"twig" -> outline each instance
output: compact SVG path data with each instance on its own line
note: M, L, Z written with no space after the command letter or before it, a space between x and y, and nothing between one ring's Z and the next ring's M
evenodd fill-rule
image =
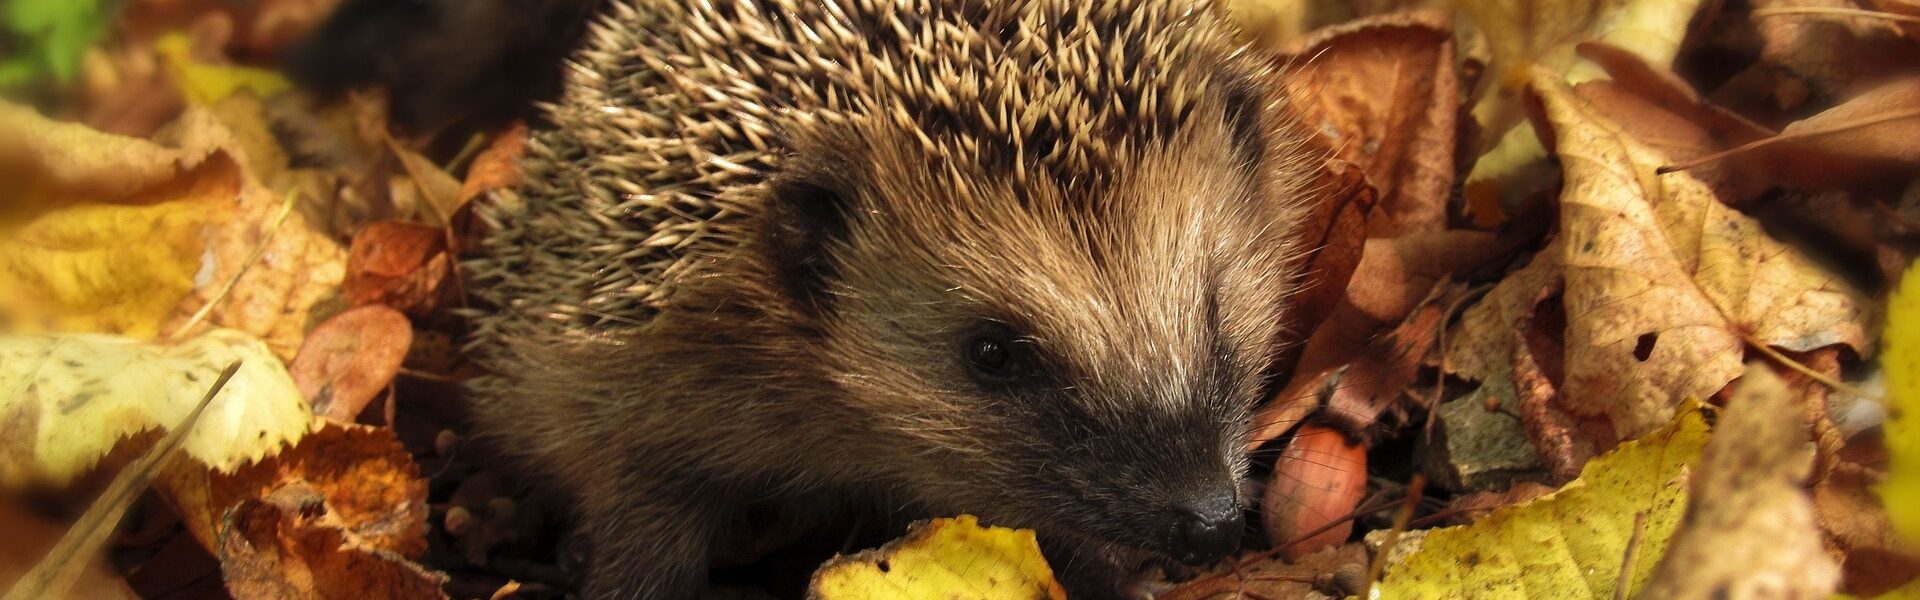
M1753 9L1750 14L1754 17L1767 17L1801 15L1865 18L1887 20L1899 22L1920 24L1920 17L1910 16L1887 12L1848 8L1832 7L1770 7Z
M1834 390L1885 405L1885 400L1883 396L1837 380L1810 368L1774 349L1770 345L1747 336L1743 336L1748 345L1755 348L1768 357L1778 363Z
M1404 531L1422 495L1425 482L1423 476L1416 472L1410 484L1408 495L1380 547L1369 566L1365 589L1359 594L1358 598L1372 598L1374 587L1380 578L1385 566L1386 561L1397 541L1400 533Z
M78 577L93 562L89 559L107 543L124 514L146 489L157 471L178 453L187 434L195 425L218 392L222 390L239 369L242 361L236 360L228 365L192 410L157 444L139 459L120 472L101 495L38 564L15 584L1 600L20 600L67 597Z
M1689 169L1721 160L1727 157L1782 142L1815 137L1881 124L1886 122L1912 118L1920 118L1920 109L1915 109L1872 116L1858 120L1851 120L1823 127L1817 127L1795 132L1789 132L1753 141L1734 148L1674 164L1664 165L1656 169L1657 175Z
M267 228L261 240L255 246L236 272L223 285L220 290L199 309L184 323L173 331L166 339L178 340L188 333L211 313L212 309L230 294L240 280L262 256L296 204L299 193L296 189L288 192L279 211Z

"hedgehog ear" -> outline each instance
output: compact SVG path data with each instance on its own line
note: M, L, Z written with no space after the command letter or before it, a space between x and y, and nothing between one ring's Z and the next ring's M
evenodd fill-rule
M849 194L833 187L798 178L782 177L770 182L762 229L765 257L782 289L803 309L819 312L830 307L829 281L836 275L834 265L828 254L833 244L846 238L850 212Z
M1244 78L1235 77L1226 82L1223 96L1225 108L1224 121L1233 142L1236 157L1248 164L1260 164L1267 150L1270 121L1268 115L1272 101L1255 82Z

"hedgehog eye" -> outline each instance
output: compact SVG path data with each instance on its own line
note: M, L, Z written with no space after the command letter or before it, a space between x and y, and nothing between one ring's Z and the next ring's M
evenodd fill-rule
M974 340L968 350L968 357L974 367L986 373L999 373L1005 370L1010 360L1011 351L1008 347L1009 342L995 337L983 337Z
M1029 358L1031 342L1022 338L1003 325L989 322L968 338L961 349L962 357L977 377L987 382L999 384L1009 383L1028 374L1030 370Z

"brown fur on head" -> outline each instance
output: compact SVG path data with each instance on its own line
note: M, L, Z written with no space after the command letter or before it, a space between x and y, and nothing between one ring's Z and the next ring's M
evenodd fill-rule
M971 512L997 524L1037 528L1043 536L1168 554L1173 513L1199 503L1229 511L1246 463L1240 438L1277 344L1287 299L1296 283L1304 136L1284 116L1261 61L1238 53L1215 14L1174 0L1080 0L721 4L640 1L614 9L625 31L598 30L587 56L612 61L632 34L655 52L709 52L707 38L742 37L735 62L760 61L768 74L748 89L688 78L673 87L700 99L751 92L783 103L724 112L728 129L682 128L690 136L764 128L778 136L779 155L763 180L728 186L700 198L723 208L703 232L732 243L650 274L651 313L633 327L590 341L504 334L493 366L507 375L486 398L532 398L541 409L483 399L481 423L576 491L597 552L589 593L680 593L697 578L714 529L744 500L867 491L940 513ZM732 173L720 168L649 190L643 177L606 181L597 174L658 157L625 157L616 125L650 133L673 120L602 116L610 95L638 89L604 72L575 87L557 119L603 128L537 142L558 198L641 190L665 198ZM646 37L672 18L700 20L712 36ZM726 101L672 105L720 112ZM597 260L603 244L582 245L581 260ZM503 278L530 291L550 280ZM525 243L567 246L530 234Z
M1294 272L1297 187L1287 156L1264 131L1236 131L1231 114L1267 106L1229 106L1230 93L1201 102L1193 120L1074 190L1051 177L1026 181L927 154L912 134L883 121L814 137L795 146L796 160L770 186L768 221L758 255L784 284L768 309L807 331L790 350L833 389L832 400L869 417L886 454L871 456L909 496L950 511L974 511L998 522L1159 550L1166 534L1164 514L1199 494L1235 486L1244 468L1241 433L1280 335L1279 323ZM968 354L982 338L1010 342L1018 370L1007 377L981 373ZM1243 150L1238 137L1251 135L1254 154Z

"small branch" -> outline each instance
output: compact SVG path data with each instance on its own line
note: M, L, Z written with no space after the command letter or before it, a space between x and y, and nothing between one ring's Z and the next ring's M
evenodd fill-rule
M1422 495L1425 482L1424 477L1416 473L1409 487L1408 495L1395 519L1393 526L1388 532L1380 548L1371 561L1368 571L1365 589L1357 596L1364 599L1373 597L1374 587L1381 577L1387 560L1397 542L1399 535L1405 530Z
M1768 17L1805 15L1844 18L1863 18L1885 20L1907 23L1920 24L1920 17L1909 16L1893 13L1860 9L1833 7L1769 7L1753 9L1751 15L1755 17Z
M149 485L155 474L178 453L187 434L195 425L218 392L222 390L239 369L241 361L236 360L228 365L188 415L172 428L164 438L139 459L122 470L80 518L39 563L17 581L2 599L9 600L67 597L78 578L93 563L92 559L111 538L120 520Z
M298 189L288 192L279 211L267 228L262 238L251 251L235 273L223 285L220 290L199 309L183 324L172 332L166 339L173 340L181 339L210 314L213 309L230 294L240 280L261 257L297 203Z
M1814 370L1774 349L1770 345L1747 336L1743 336L1747 344L1774 361L1836 391L1875 401L1877 403L1884 405L1886 400L1882 395L1836 380L1824 374Z

